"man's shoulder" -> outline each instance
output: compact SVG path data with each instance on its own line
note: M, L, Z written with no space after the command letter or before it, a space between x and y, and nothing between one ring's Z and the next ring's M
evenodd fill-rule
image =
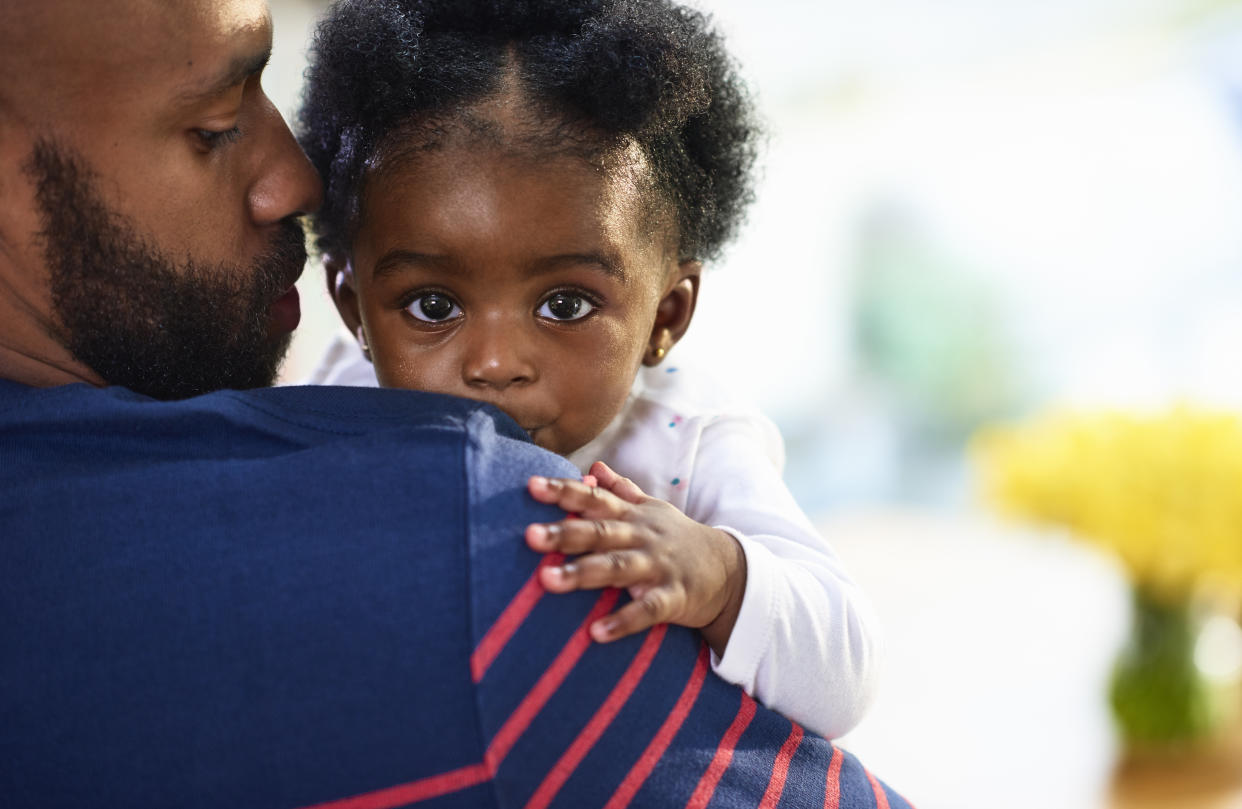
M88 462L94 449L102 452L101 461L151 453L164 457L179 454L187 459L219 457L246 458L301 452L344 442L369 442L399 451L428 449L428 436L435 433L477 441L481 434L494 446L525 443L526 437L519 427L497 410L481 403L442 395L405 391L324 386L272 388L246 391L223 391L174 402L155 401L122 388L96 388L82 384L43 389L31 388L0 380L0 452L16 456L25 444L24 458L50 457L65 450Z
M160 403L121 390L25 389L0 388L0 564L10 579L0 681L12 684L13 699L0 699L0 748L11 754L0 770L4 806L304 806L410 780L411 771L452 771L479 759L482 745L470 716L475 701L469 671L472 608L471 571L477 558L490 586L511 591L529 576L533 559L474 554L476 540L517 547L526 521L553 518L552 510L523 496L524 473L559 468L558 460L522 439L500 415L477 403L389 391L282 389L214 394L182 402Z
M206 423L279 429L286 426L330 434L358 434L400 425L418 424L462 428L475 413L491 410L484 404L454 397L409 391L328 386L290 386L242 391L226 390L179 401L159 402L120 387L96 388L82 383L51 388L32 388L0 379L0 430L20 426L53 430L74 423L111 425L119 419L141 424L184 423L190 426ZM497 417L497 430L520 439L521 430Z
M416 509L422 519L479 502L498 492L515 493L528 474L564 474L568 469L559 459L533 446L510 419L487 405L451 397L402 391L323 387L225 391L177 402L157 402L122 389L97 389L82 385L37 390L0 382L0 483L28 506L8 513L9 527L25 531L64 530L66 519L84 520L92 510L118 524L137 531L145 513L165 515L153 528L201 532L281 518L276 530L326 532L350 525L407 530Z

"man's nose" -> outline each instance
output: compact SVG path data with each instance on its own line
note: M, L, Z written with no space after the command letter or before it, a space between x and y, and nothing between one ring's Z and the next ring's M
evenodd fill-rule
M462 379L470 389L482 389L503 390L511 386L531 384L538 379L538 371L529 342L522 337L521 328L500 317L483 317L468 326L467 344L462 359Z
M297 142L283 118L265 96L262 100L263 128L266 132L268 141L257 165L257 176L249 191L249 204L254 221L259 224L271 224L293 216L314 212L321 204L323 191L319 176Z

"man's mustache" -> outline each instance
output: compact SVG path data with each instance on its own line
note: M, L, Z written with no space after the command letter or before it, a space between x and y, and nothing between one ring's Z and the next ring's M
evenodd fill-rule
M256 261L259 273L274 290L275 295L283 294L300 276L305 266L308 256L305 243L305 233L300 219L291 217L282 221L268 248Z

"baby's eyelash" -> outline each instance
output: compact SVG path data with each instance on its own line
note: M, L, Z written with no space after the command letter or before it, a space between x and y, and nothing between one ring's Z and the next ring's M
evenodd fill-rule
M420 298L432 295L437 295L442 296L451 300L457 302L456 296L443 288L435 287L428 287L411 290L397 298L397 308L406 308Z
M570 295L580 297L596 308L601 307L605 302L602 296L597 293L583 288L571 286L554 288L545 293L541 299L540 304L559 294Z

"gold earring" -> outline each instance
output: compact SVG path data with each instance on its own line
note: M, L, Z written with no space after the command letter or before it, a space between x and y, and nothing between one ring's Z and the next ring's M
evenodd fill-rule
M654 357L658 360L663 358L666 354L666 349L663 347L658 347L654 349Z

